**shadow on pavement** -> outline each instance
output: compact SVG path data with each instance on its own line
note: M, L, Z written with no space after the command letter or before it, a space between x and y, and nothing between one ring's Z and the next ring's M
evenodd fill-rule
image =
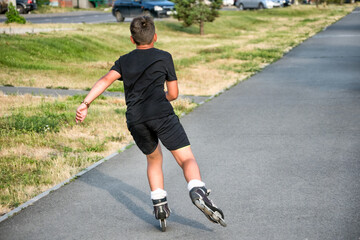
M141 220L157 228L160 226L158 222L153 215L148 213L145 209L153 208L149 195L130 185L124 182L119 179L109 176L96 169L91 170L92 175L93 175L91 179L83 177L81 177L77 180L83 181L85 183L100 189L106 190L112 197L133 213L133 215L137 217ZM167 222L175 222L187 226L194 228L212 232L213 230L207 227L203 224L191 219L185 217L180 215L173 211L172 212L170 217ZM139 200L145 204L137 204L128 196L129 194L133 196ZM194 207L189 201L189 207ZM203 214L200 211L199 214Z

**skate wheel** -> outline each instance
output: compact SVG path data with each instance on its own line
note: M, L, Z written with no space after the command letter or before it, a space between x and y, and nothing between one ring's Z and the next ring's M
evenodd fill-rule
M213 215L213 212L206 206L204 201L201 199L199 199L195 201L195 205L201 210L208 216L209 216L209 217Z
M220 225L224 227L228 226L227 225L226 222L222 219L220 217L219 221Z
M216 212L212 215L212 219L218 222L220 220L218 212Z
M166 230L166 221L167 220L163 219L158 220L160 221L160 225L162 232L165 232Z
M215 215L216 216L216 220L219 221L221 219L223 219L223 217L220 212L216 211L216 213L215 211L213 217Z
M200 209L203 210L204 208L203 200L201 199L199 199L195 201L195 205Z
M220 223L221 226L226 227L227 225L223 219L221 214L217 211L215 212L214 212L213 216L214 220L215 220L219 223Z

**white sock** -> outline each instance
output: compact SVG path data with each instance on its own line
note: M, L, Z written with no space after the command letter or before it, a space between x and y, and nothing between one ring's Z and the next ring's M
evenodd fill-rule
M205 185L205 183L199 180L195 179L192 179L194 180L190 180L188 183L188 186L187 187L189 191L193 188L196 187L204 187Z
M154 200L158 200L163 198L167 196L167 192L164 190L159 188L153 191L151 191L151 199Z

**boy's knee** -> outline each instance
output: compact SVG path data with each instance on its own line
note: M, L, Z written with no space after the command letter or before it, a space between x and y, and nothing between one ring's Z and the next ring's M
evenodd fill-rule
M160 145L158 145L153 152L145 156L149 159L155 159L161 157L162 159L162 153Z

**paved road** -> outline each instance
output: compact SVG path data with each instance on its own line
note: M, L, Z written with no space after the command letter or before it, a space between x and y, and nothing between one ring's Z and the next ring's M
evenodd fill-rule
M76 12L59 13L49 14L23 14L22 16L29 22L35 24L58 23L91 23L115 23L116 21L115 17L113 16L111 12L89 11L78 11ZM0 17L0 23L5 22L7 17L3 13ZM226 7L222 9L225 11L233 11L237 9L233 7ZM133 18L126 18L124 22L130 22ZM160 21L164 19L157 18L154 20Z
M22 15L27 21L35 24L40 23L97 23L101 23L116 22L116 20L112 13L107 12L93 11L79 11L77 12L60 13L48 14L24 14ZM6 15L0 15L0 22L6 22Z
M89 172L73 182L43 198L17 215L0 223L0 240L15 239L220 239L312 239L349 239L358 240L360 235L360 29L360 12L356 11L294 49L284 57L247 81L236 86L181 119L188 133L204 179L212 190L212 197L223 209L229 227L223 228L209 222L190 202L180 169L166 151L164 162L166 185L169 195L168 200L173 211L166 234L161 233L152 215L146 176L144 158L136 147L132 147Z

